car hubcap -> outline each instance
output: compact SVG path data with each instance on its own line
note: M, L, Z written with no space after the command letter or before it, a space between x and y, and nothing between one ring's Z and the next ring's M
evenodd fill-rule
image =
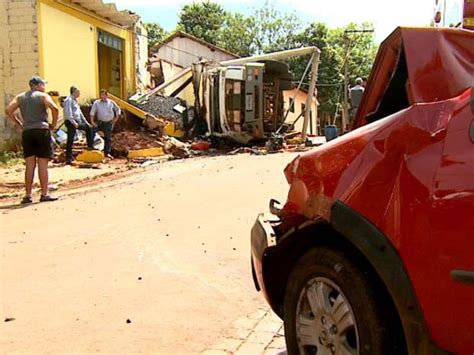
M359 339L354 314L348 300L337 285L329 279L322 277L317 277L310 280L303 289L300 295L297 307L296 322L296 331L300 353L305 354L330 355L335 354L341 355L350 354L355 355L359 353L358 349Z

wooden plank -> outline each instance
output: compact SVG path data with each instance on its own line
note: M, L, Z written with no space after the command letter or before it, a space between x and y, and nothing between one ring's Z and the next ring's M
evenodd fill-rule
M109 93L108 92L108 97L112 100L116 102L121 109L131 113L136 116L144 120L145 120L147 116L154 116L125 101Z
M183 70L151 91L135 99L138 103L145 101L149 97L154 95L161 91L162 91L180 79L186 76L187 75L191 75L192 77L192 68L190 67Z

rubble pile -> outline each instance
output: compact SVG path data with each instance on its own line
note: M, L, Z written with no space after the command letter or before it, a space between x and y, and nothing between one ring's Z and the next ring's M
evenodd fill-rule
M116 157L127 157L129 150L138 150L147 148L160 147L164 146L162 139L158 133L147 132L137 131L138 132L130 131L124 131L114 134L113 138L112 149L112 155Z
M182 117L182 115L174 110L172 109L177 105L183 105L183 102L178 98L168 97L164 97L159 95L155 95L148 98L145 102L141 103L135 105L142 110L151 114L159 118L163 118L169 120L180 120Z

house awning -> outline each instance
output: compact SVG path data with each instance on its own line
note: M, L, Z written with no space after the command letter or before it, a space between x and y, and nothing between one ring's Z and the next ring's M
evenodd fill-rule
M134 25L140 18L138 15L130 11L126 10L119 11L114 3L105 3L101 0L72 0L72 2L96 14L101 17L108 19L108 20L121 26L129 28L134 26Z

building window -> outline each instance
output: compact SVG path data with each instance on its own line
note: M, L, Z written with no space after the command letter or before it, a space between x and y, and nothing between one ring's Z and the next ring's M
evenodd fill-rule
M292 113L296 112L295 111L295 103L293 98L290 98L289 101L289 111Z

